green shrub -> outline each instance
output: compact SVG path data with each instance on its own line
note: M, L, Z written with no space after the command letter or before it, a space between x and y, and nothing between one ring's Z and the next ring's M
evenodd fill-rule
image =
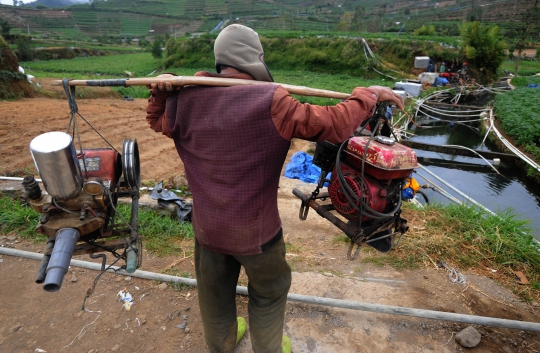
M431 36L435 35L436 31L435 30L435 26L433 25L425 26L427 25L423 25L419 28L414 30L414 34L416 35L423 36Z

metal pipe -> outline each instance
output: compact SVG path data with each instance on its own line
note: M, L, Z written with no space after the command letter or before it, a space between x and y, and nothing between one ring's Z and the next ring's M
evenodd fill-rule
M17 181L23 181L24 179L25 178L19 177L10 177L0 176L0 180ZM42 180L40 179L35 179L38 183L42 183Z
M394 315L398 315L464 323L498 327L521 330L540 332L540 323L513 320L463 314L451 313L437 311L367 303L303 295L290 293L287 297L288 301L327 306ZM146 279L166 282L179 283L191 286L196 286L196 280L192 279L150 272L138 270L131 274L119 269L119 267L112 267L108 270L117 274L121 274ZM0 247L0 254L23 257L36 260L40 260L44 255L15 249ZM70 265L100 271L101 271L101 264L71 259ZM237 286L236 289L237 294L248 295L247 287Z
M434 177L448 187L457 193L465 199L470 202L484 210L492 215L495 215L495 213L488 209L484 206L477 202L473 199L466 195L462 192L435 174L430 171L426 168L420 164L418 164L423 170Z
M138 253L137 245L138 231L137 227L138 223L138 207L139 195L135 195L132 197L131 212L131 218L130 223L131 227L130 236L130 244L126 250L126 271L129 273L134 273L137 267Z

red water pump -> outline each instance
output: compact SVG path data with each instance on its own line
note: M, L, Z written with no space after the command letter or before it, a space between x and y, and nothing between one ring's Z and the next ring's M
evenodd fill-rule
M316 189L309 196L297 189L293 190L294 195L301 199L300 219L305 220L310 207L339 228L351 239L351 244L347 255L349 259L357 259L361 245L368 244L382 252L387 252L394 246L396 234L402 235L408 230L407 221L400 217L402 192L404 181L418 165L415 151L398 143L395 137L383 136L380 132L390 135L391 129L386 117L387 105L380 104L374 115L358 128L354 136L338 146L325 141L317 143L313 163L321 168L321 174ZM354 244L358 245L355 255L351 255ZM327 185L327 192L319 192Z

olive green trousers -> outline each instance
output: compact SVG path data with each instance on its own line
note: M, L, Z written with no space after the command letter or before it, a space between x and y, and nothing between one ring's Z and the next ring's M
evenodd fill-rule
M218 254L205 249L195 242L195 264L199 303L206 341L211 352L232 352L236 344L237 325L236 302L236 287L242 265L248 277L248 285L249 301L248 305L249 323L248 327L254 353L274 353L281 352L285 308L287 296L291 283L291 270L285 259L285 244L280 230L278 239L260 254L248 256L237 256Z

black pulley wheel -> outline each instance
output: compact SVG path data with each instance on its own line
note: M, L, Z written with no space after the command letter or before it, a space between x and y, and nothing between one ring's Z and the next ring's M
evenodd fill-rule
M137 143L136 139L124 139L123 144L122 163L122 167L124 176L124 180L126 188L131 189L140 189L140 165L139 152Z

